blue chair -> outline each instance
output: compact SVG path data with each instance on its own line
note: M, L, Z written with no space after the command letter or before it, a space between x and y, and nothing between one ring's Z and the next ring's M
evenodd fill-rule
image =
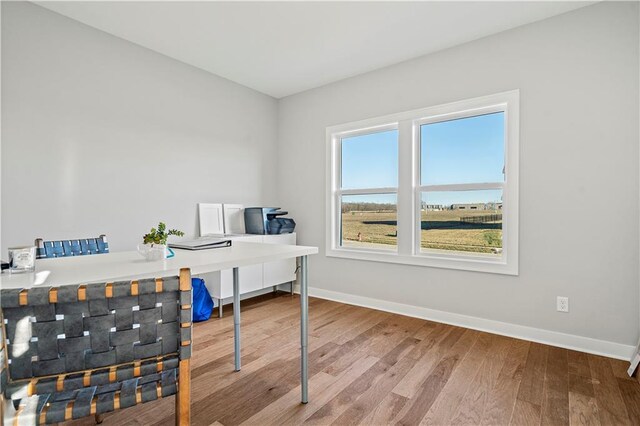
M70 240L52 241L45 241L41 238L35 239L36 251L36 259L86 255L108 253L109 248L106 236L103 234L96 238Z
M176 395L176 426L187 426L190 422L190 367L192 332L192 289L189 269L180 269L180 275L109 283L98 283L22 289L0 289L0 414L0 424L31 425L48 424L94 416L99 424L104 413Z

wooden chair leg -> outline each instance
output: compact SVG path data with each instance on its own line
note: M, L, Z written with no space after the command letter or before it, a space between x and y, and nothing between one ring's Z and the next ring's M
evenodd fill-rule
M103 422L104 418L104 414L95 414L95 420L96 424L101 424Z
M191 403L190 398L190 359L180 360L179 366L178 389L176 396L176 426L189 426L191 422L190 417L190 407Z

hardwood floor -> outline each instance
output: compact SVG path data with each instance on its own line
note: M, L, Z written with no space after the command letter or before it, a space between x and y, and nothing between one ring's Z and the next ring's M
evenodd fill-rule
M242 372L233 373L233 321L230 308L225 309L225 317L195 325L192 365L192 425L292 425L296 424L375 425L395 424L406 425L453 424L522 425L588 424L597 425L640 424L640 383L626 376L626 362L486 333L318 299L310 298L310 402L306 405L299 404L299 298L280 293L243 302ZM174 397L107 414L103 425L169 425L174 423ZM73 425L93 424L92 419L68 423Z

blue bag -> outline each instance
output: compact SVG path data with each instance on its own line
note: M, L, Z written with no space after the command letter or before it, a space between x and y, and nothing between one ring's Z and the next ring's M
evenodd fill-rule
M208 320L210 318L214 305L213 301L206 287L203 279L199 278L192 278L193 304L192 314L194 323Z

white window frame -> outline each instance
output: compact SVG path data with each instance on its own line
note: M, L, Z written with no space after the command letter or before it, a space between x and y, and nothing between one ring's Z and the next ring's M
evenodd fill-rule
M506 92L395 114L330 127L326 129L327 144L326 219L326 256L333 257L494 273L513 275L518 275L519 193L519 90ZM420 125L486 114L493 112L505 112L505 169L504 182L421 186L420 175ZM500 258L469 254L420 251L420 213L421 193L425 190L456 190L503 189L503 249ZM369 133L398 129L398 188L371 188L352 190L341 190L341 139ZM341 195L381 194L379 193L397 193L398 246L396 250L340 246Z
M375 194L377 195L396 194L397 197L398 187L372 187L353 189L342 189L341 175L342 163L341 165L342 139L389 131L398 130L397 122L389 124L383 124L353 131L345 131L335 135L335 140L334 144L336 149L337 173L335 177L335 189L333 193L334 202L339 212L341 212L342 202L342 196L357 195L370 195ZM389 248L380 245L382 247L366 250L375 252L380 251L397 253L397 247L389 245ZM335 238L337 246L342 249L345 247L340 246L341 237L340 232L340 222L337 222ZM363 248L355 248L359 251Z

